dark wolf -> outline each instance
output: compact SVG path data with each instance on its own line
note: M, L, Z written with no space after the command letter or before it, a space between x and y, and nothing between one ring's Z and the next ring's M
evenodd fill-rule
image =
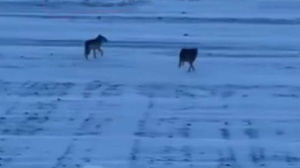
M195 69L193 65L193 63L196 59L198 53L198 49L196 48L182 48L179 55L179 68L184 65L184 62L188 62L190 66L188 70L189 73L192 69L194 71Z
M92 49L93 51L94 58L96 58L96 50L98 50L101 54L101 56L103 56L103 52L100 47L101 47L102 43L107 42L109 41L104 37L105 36L99 35L96 37L98 38L92 39L85 41L85 56L87 60L90 53Z

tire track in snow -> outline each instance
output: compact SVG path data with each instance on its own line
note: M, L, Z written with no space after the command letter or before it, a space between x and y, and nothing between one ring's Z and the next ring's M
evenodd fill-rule
M228 53L211 53L207 55L210 57L242 57L270 58L282 58L280 57L289 58L298 58L299 56L297 49L298 48L282 46L260 45L253 45L229 43L218 43L196 42L176 42L164 41L166 42L158 41L132 41L118 40L114 40L104 44L103 48L123 48L146 49L178 49L184 47L196 47L203 51L239 51L243 50L246 51L255 51L259 54L251 53L247 53L240 52L240 54ZM0 46L20 46L53 47L84 47L84 40L72 39L63 40L37 39L15 38L0 38ZM277 52L279 51L283 53L278 54L270 53L259 53L259 51L268 51Z
M243 17L245 18L239 17L204 17L182 16L138 16L114 15L116 16L108 15L107 16L103 15L101 17L101 13L97 14L88 15L72 14L38 14L18 13L14 14L0 13L0 17L15 18L28 18L51 19L65 19L88 20L99 20L99 22L103 22L108 23L112 22L123 23L121 22L130 23L130 22L137 23L145 23L145 22L149 23L153 22L158 23L156 22L167 23L174 23L207 24L205 23L214 24L247 24L254 25L252 24L261 25L300 25L300 18L279 18L257 17Z

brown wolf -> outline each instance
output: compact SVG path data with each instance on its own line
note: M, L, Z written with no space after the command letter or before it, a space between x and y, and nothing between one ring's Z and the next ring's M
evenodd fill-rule
M185 48L181 49L179 56L179 69L183 64L184 66L184 62L188 62L190 66L188 70L189 73L191 70L195 71L195 69L193 65L193 63L196 59L198 53L198 49L197 48L193 48L187 49L188 48Z
M93 54L95 59L96 57L96 50L98 50L101 54L101 56L103 56L103 52L100 47L101 47L102 43L104 42L108 42L108 41L104 36L100 35L98 35L97 38L85 41L85 58L88 59L88 55L89 55L91 50L93 50Z

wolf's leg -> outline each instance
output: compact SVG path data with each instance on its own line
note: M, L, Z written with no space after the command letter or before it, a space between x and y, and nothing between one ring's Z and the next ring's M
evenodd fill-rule
M178 67L180 68L182 64L182 62L180 60L179 63Z
M195 68L192 62L192 67L194 72L195 70Z
M193 61L192 63L191 61L190 66L193 71L195 71L195 69L193 65Z
M195 68L192 62L191 64L191 70L195 71Z
M190 65L188 71L189 73L192 69L193 65L190 63L189 62Z
M93 51L94 58L96 58L96 52L94 48Z
M99 47L98 50L101 54L101 56L103 56L103 52Z
M89 54L85 53L85 57L88 61L88 55Z
M86 59L88 60L88 56L90 52L90 50L87 46L86 44L85 46L85 50L84 54Z

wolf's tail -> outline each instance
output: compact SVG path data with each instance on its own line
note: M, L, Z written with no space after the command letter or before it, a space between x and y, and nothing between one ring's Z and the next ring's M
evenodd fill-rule
M87 43L85 43L85 56L87 60L88 58L89 53L90 55L90 50Z

